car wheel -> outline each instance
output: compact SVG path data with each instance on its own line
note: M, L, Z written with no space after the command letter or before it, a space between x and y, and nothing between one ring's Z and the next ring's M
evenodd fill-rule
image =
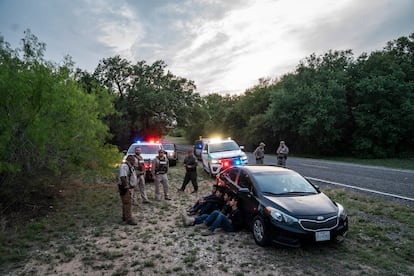
M255 216L252 222L252 229L253 237L256 243L257 244L261 246L265 246L269 244L270 237L268 231L269 231L267 226L266 226L264 221L262 217L258 215L256 216Z

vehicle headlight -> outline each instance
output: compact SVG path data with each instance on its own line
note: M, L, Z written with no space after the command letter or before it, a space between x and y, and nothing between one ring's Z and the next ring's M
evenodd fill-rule
M271 218L276 220L276 221L288 224L292 224L298 222L298 219L289 215L288 215L281 211L277 209L270 207L266 207L266 211L271 217Z
M336 203L338 207L338 217L340 217L340 219L345 220L347 216L347 214L344 208L341 204L337 203Z
M219 160L217 159L211 159L211 161L209 161L213 164L215 164L219 163Z

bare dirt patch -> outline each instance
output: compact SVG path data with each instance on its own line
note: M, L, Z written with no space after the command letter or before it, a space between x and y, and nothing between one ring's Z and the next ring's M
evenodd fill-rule
M56 220L64 221L66 226L47 225L46 230L50 232L46 241L40 243L31 252L26 261L7 270L5 274L10 275L28 274L33 275L198 275L331 275L339 274L346 275L382 275L386 269L379 268L359 252L364 248L369 248L373 241L371 237L366 235L363 229L351 228L363 217L357 209L351 212L350 220L351 230L346 241L341 244L322 244L308 245L298 249L294 249L277 246L261 247L255 244L250 232L246 230L238 233L226 233L220 230L213 236L204 237L200 234L203 228L197 227L183 227L181 217L182 212L194 203L199 196L208 194L215 182L199 169L199 182L200 190L198 195L190 194L192 188L190 183L185 193L177 192L183 178L183 169L180 165L170 170L170 186L172 201L153 201L154 187L153 183L147 183L147 192L152 203L148 205L142 204L133 207L133 212L138 221L138 225L130 226L122 222L120 200L114 183L105 183L93 186L74 197L73 202L68 201L67 206L61 208L54 216ZM412 272L409 268L405 268L397 274L404 275L404 271ZM351 215L358 212L358 217ZM407 230L412 236L412 229ZM53 219L47 223L53 224Z

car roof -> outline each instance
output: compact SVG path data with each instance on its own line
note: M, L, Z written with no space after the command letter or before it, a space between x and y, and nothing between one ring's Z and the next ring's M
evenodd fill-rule
M157 142L136 142L138 143L134 143L130 146L148 145L161 145L161 143Z
M214 144L229 143L236 143L235 141L230 139L225 139L227 140L216 140L208 141L207 144Z
M245 165L241 167L253 174L258 173L280 173L293 172L295 171L285 168L274 165Z

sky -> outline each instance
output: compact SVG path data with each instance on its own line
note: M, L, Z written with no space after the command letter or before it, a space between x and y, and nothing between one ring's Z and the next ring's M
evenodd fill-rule
M210 93L239 94L258 84L261 78L278 78L295 70L300 61L313 54L322 55L330 50L352 50L355 56L383 49L389 41L414 33L414 0L137 0L0 0L0 36L14 48L20 48L25 29L29 29L40 41L46 43L45 58L58 64L62 63L66 55L72 56L75 66L92 73L102 59L119 55L133 63L144 61L149 65L158 60L163 60L172 74L195 82L198 94L205 95Z

